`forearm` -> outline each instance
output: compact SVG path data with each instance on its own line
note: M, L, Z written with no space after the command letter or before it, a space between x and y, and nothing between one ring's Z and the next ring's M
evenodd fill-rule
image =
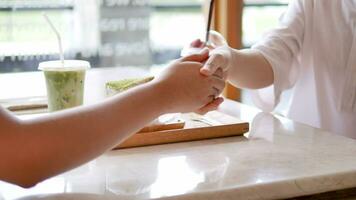
M188 112L199 109L213 101L213 96L223 90L225 83L223 79L215 76L203 76L198 71L204 66L200 63L207 59L209 55L207 50L197 54L188 56L171 63L169 67L151 82L128 91L98 104L55 113L45 117L27 121L20 121L9 113L0 108L0 156L4 164L0 165L0 180L6 181L26 187L32 186L38 182L78 166L96 157L116 145L163 113L176 112Z
M1 156L7 156L7 167L4 169L0 169L2 175L7 174L7 177L0 177L5 180L26 186L31 185L39 181L67 170L84 163L96 157L123 140L163 113L169 111L169 105L158 98L160 93L153 83L151 83L134 89L110 99L101 104L75 109L53 114L49 116L29 121L20 121L18 125L20 129L7 138L15 145L11 147L11 153L7 149L7 154Z
M254 89L258 89L263 88L269 86L273 84L274 78L272 67L262 54L255 50L247 49L245 50L232 50L232 61L231 65L228 70L228 81L235 86L239 88Z

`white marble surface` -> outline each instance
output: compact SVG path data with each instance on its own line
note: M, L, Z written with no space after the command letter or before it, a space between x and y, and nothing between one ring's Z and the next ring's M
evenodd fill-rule
M83 166L64 174L45 181L30 189L24 189L0 181L0 199L6 200L15 199L105 199L139 200L144 199L208 200L213 199L272 199L293 197L342 189L356 187L356 140L346 138L328 133L284 118L262 113L252 108L228 101L221 108L225 112L251 122L251 131L243 137L236 137L138 148L115 151L110 152Z

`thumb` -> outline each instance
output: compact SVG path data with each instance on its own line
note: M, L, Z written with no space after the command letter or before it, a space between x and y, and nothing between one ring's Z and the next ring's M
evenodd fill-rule
M182 62L188 61L193 62L203 62L207 60L209 56L209 50L206 48L202 49L199 53L195 53L184 57L182 58L181 59Z
M220 64L218 63L222 63L223 58L222 57L220 54L212 54L204 65L200 70L200 71L203 75L210 76L213 74L220 68Z

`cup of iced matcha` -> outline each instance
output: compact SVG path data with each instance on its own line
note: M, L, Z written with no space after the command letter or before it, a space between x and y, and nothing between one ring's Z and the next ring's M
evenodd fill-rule
M65 60L64 64L60 61L52 61L44 62L40 63L38 69L43 71L45 76L47 92L48 104L48 108L49 112L52 112L82 105L83 104L84 90L84 86L86 70L90 68L90 63L86 61L76 60Z

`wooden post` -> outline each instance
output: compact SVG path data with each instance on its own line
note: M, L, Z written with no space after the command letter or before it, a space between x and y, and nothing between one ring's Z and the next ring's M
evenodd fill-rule
M234 48L238 49L242 48L242 20L243 4L243 0L216 0L213 25L213 29L221 33L227 40L230 46ZM240 101L241 95L241 91L230 84L228 84L224 92L225 97L234 100Z

